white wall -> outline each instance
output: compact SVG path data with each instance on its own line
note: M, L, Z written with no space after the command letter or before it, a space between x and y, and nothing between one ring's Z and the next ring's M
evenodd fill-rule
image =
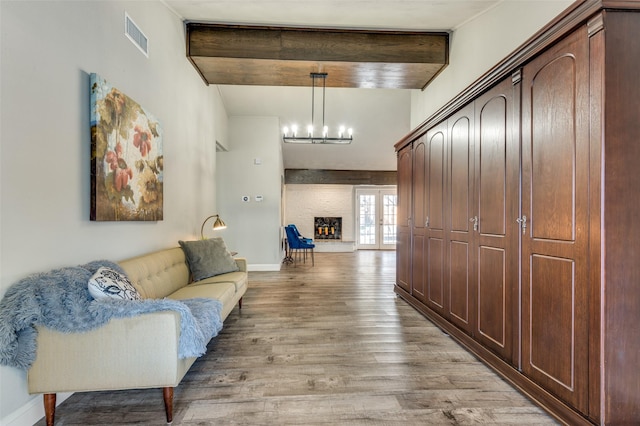
M215 112L216 114L214 118L215 136L216 143L217 143L225 150L229 150L228 125L228 118L223 97L220 91L220 86L215 86L216 93L215 100Z
M207 214L216 210L215 178L216 174L214 116L224 117L215 87L206 87L185 56L183 23L159 1L41 1L15 2L1 1L0 6L1 31L0 260L0 297L15 282L29 274L57 267L75 265L98 259L118 260L153 250L177 245L178 240L196 237ZM89 217L90 178L89 75L96 72L145 107L159 119L163 128L164 168L164 220L159 222L90 222ZM43 415L41 397L27 395L25 373L11 367L0 367L0 425L30 425ZM150 58L144 57L123 34L125 9L149 38Z
M283 155L286 168L353 170L396 170L396 160L393 145L410 130L411 91L399 89L365 89L327 88L326 97L326 121L330 135L334 135L340 124L354 129L354 141L347 145L317 144L283 144ZM257 116L281 116L281 125L290 127L296 123L302 132L310 122L311 114L311 93L309 87L287 87L243 86L221 85L220 89L229 115ZM316 129L322 127L316 122ZM322 120L317 114L316 120Z
M440 108L513 51L571 4L574 0L533 0L499 2L497 6L473 20L468 22L453 32L450 42L450 63L440 75L423 91L412 91L411 104L411 128L415 128Z
M279 119L275 117L256 117L230 116L229 121L229 152L218 152L218 196L219 213L228 226L226 230L216 231L216 235L223 237L229 249L238 252L238 256L246 257L250 270L279 270L282 258L280 229L281 221L282 180L283 172ZM257 202L255 196L263 196L263 201ZM250 201L246 202L242 201L243 196L249 197Z
M308 238L314 238L314 217L342 217L342 241L355 242L355 197L353 185L287 184L285 192L286 196L285 219L286 224L295 224L302 235ZM320 252L326 250L322 247L323 241L314 241L316 245L316 251Z

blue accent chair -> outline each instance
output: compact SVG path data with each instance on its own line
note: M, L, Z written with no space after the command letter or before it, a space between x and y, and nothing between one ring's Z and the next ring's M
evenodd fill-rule
M300 239L308 243L312 243L314 241L310 238L306 238L301 235L297 228L295 224L289 224L288 226L293 228L294 232L298 237Z
M303 253L303 261L306 262L306 254L309 249L311 253L312 262L312 266L314 266L314 252L315 244L300 239L294 230L294 228L290 226L286 226L285 229L287 236L287 240L289 247L290 252L292 255L295 264L296 257L300 252L301 249Z

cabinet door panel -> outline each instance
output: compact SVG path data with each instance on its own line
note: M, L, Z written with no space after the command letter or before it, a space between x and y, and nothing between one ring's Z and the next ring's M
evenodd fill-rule
M411 237L410 222L412 183L412 146L406 146L398 152L397 162L398 166L397 185L398 200L397 221L396 265L396 284L405 291L409 292L411 288Z
M471 197L473 188L471 177L473 164L471 159L472 151L472 117L465 115L452 118L453 123L450 128L450 170L449 174L450 178L449 193L451 198L450 207L450 227L451 231L468 233L470 226L469 220L472 216L470 212L470 208L472 203Z
M508 117L507 100L506 95L499 93L482 99L479 104L481 108L479 112L479 195L479 215L482 221L481 233L502 236L506 235L505 212L507 199L506 195L507 167L507 132L510 128L507 124ZM506 87L507 91L512 88Z
M510 78L500 83L476 100L475 105L476 117L475 164L476 194L476 203L479 221L474 255L477 263L474 286L477 296L476 324L474 338L506 360L517 365L519 353L514 353L519 337L518 321L520 311L515 305L518 300L518 275L519 253L517 219L519 213L520 169L520 145L515 122L517 117L520 86Z
M506 253L504 249L484 246L479 248L478 273L478 323L477 327L478 337L483 339L484 343L498 353L502 353L509 343L511 337L507 335L507 325L512 321L508 316L512 309L506 304L512 299L507 295L508 288L506 280Z
M573 338L573 324L575 320L576 309L574 296L575 292L575 264L572 260L534 254L530 260L530 275L533 283L545 283L556 282L556 285L541 285L531 286L528 293L530 317L527 333L530 338L530 348L553 348L553 350L531 350L530 355L530 365L537 372L546 376L568 390L573 390L575 385L572 369L567 367L572 365L575 347L571 344L558 345L558 342L570 342Z
M531 188L531 216L536 218L535 222L531 222L530 231L533 238L572 241L575 237L574 185L576 153L575 117L576 97L576 68L575 58L571 56L561 56L548 63L537 72L530 91L531 137L534 142L530 147L533 184ZM551 86L553 91L547 90Z
M426 164L427 156L424 138L420 138L414 142L413 157L413 174L412 178L413 182L412 188L413 208L413 230L425 227L426 212L427 190L428 185Z
M425 301L426 287L426 272L427 268L426 261L425 229L426 219L428 194L427 165L427 151L424 137L414 141L413 148L413 190L412 194L413 202L413 215L412 238L413 242L412 259L413 264L412 269L412 283L411 294L423 302Z
M437 238L429 238L428 241L428 297L427 301L430 307L442 314L444 313L445 298L444 279L444 240Z
M449 253L449 278L450 306L449 311L452 322L468 330L470 323L470 296L471 292L469 287L471 275L470 266L470 250L469 243L462 241L451 241Z
M471 248L474 243L474 224L470 221L477 213L472 213L474 188L474 148L473 144L474 132L474 106L473 102L448 119L449 131L447 201L447 224L446 243L448 247L448 274L447 279L448 295L447 316L451 321L470 335L473 331L472 321L474 306L473 299L474 293L471 289L470 284L473 280L474 268Z
M427 265L425 263L425 254L426 252L425 239L424 235L414 233L412 247L412 269L411 267L412 281L411 294L419 300L425 302L427 276L426 278Z
M522 350L523 372L550 391L586 414L588 394L588 290L588 209L589 129L589 55L586 28L581 28L523 68L523 107L522 214L527 216L527 226L522 237L522 298L523 320Z
M444 221L444 189L445 144L446 136L445 131L437 131L428 136L429 149L428 162L428 208L429 226L430 230L436 230L443 231L445 226Z
M425 263L427 267L426 277L427 279L425 304L442 316L446 315L446 302L447 294L445 290L445 263L446 259L445 240L445 222L444 207L445 185L447 126L446 122L436 126L426 134L426 174L428 183L426 187L426 220L428 224L425 229L426 243L426 252Z

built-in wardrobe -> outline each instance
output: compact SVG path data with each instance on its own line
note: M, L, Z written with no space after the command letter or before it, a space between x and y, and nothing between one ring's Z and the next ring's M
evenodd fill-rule
M531 398L567 424L640 424L640 1L603 1L585 0L575 4L395 145L398 159L398 224L396 293L447 332Z

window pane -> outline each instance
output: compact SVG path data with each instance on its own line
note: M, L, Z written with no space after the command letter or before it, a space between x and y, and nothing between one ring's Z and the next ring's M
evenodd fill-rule
M360 195L359 198L360 215L359 220L359 244L376 244L376 222L375 224L376 210L375 202L376 198L375 195Z
M397 206L397 195L383 195L383 236L382 234L383 244L396 244L396 228Z

